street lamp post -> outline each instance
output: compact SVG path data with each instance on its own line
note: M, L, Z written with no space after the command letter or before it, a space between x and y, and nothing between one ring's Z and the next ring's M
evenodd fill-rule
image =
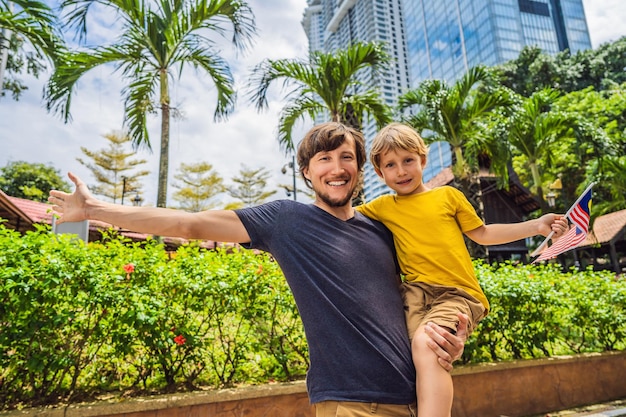
M126 190L127 177L126 176L122 176L122 182L123 180L122 188L121 205L124 205L124 198Z
M294 201L297 201L296 177L295 159L295 155L292 155L292 161L284 165L281 170L282 173L285 174L287 173L287 168L291 168L292 172L292 182L293 180L292 187L293 197ZM288 190L287 189L287 193L288 197L290 195L290 191Z

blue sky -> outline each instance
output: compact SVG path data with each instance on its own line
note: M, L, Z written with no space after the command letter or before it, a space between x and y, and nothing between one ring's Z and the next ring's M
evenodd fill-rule
M118 75L107 68L96 68L81 79L72 102L72 123L66 124L46 111L40 95L46 76L40 80L25 78L30 87L18 103L6 98L0 100L0 167L8 162L21 160L51 164L65 176L68 171L76 173L88 183L92 182L92 175L75 158L83 156L80 150L81 146L93 151L107 147L107 142L101 135L122 128L123 106L121 92L123 85ZM270 90L269 110L260 114L240 95L237 108L227 122L213 122L215 95L214 88L207 78L188 71L171 91L173 104L182 110L184 119L172 121L170 145L170 179L181 163L209 162L227 182L238 173L243 164L251 168L265 167L272 174L271 185L291 184L291 176L282 174L281 167L291 160L280 151L276 139L278 115L283 105L279 84ZM239 86L243 85L252 67L266 58L304 58L307 54L307 40L300 24L307 0L249 0L255 14L258 32L254 46L246 55L238 54L226 43L221 54L229 63ZM621 0L583 0L593 47L626 36L626 8ZM160 130L158 117L150 117L149 130L154 152L141 151L137 157L149 160L145 167L152 172L144 181L144 196L146 204L155 204ZM91 35L110 39L115 35L114 24L103 19L90 28ZM298 137L311 125L303 124L294 136ZM275 197L287 197L280 190ZM173 191L170 180L169 195Z

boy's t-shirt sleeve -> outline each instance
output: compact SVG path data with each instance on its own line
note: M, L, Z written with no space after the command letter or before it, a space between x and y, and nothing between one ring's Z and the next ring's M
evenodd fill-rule
M456 217L457 221L462 232L470 231L476 229L484 224L483 220L477 214L475 209L461 191L452 187L450 187L456 203L457 208Z
M365 203L355 207L355 210L359 212L369 218L375 220L380 221L380 217L378 216L381 198L379 197L367 203Z

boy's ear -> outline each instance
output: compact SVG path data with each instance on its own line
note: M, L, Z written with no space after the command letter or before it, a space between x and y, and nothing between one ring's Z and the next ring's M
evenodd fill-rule
M424 167L426 165L427 161L427 155L421 155L422 167Z
M384 179L384 178L381 171L378 169L376 168L374 169L376 173L379 177Z

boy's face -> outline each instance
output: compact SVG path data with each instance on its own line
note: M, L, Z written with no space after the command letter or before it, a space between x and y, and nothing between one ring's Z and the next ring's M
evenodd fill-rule
M407 195L416 194L427 190L423 183L423 172L426 162L426 157L419 154L401 149L395 149L382 154L380 158L380 170L376 171L378 175L382 177L387 185L399 195Z

